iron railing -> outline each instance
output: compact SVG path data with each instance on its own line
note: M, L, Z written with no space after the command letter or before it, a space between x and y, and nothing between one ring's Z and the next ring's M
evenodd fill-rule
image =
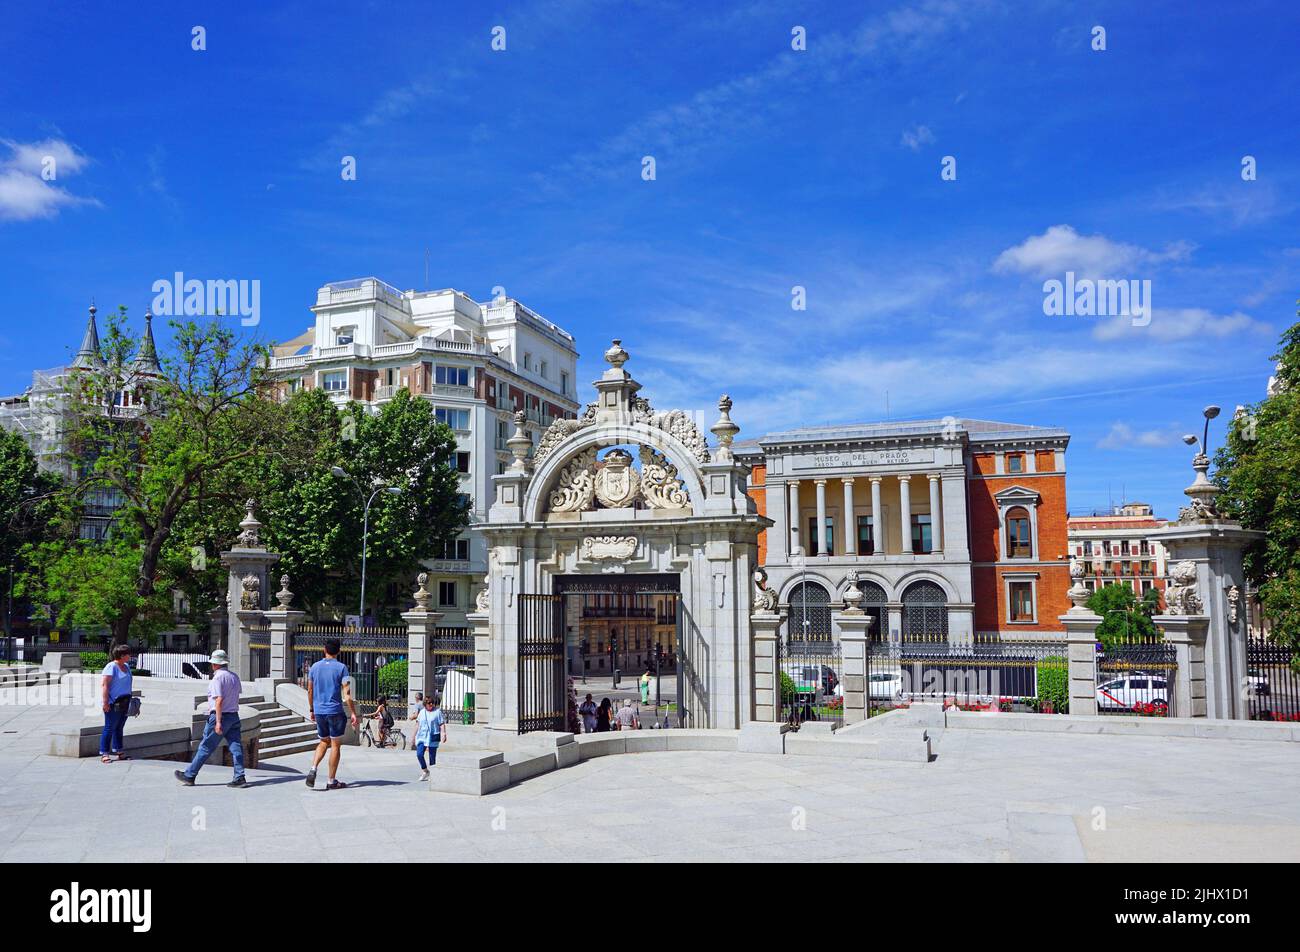
M1249 715L1252 720L1300 721L1300 658L1294 648L1265 638L1253 637L1247 640L1247 675L1244 687Z

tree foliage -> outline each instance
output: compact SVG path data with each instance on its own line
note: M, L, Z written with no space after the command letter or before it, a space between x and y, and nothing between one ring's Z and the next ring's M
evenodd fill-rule
M1089 610L1104 618L1097 630L1097 638L1105 647L1131 640L1143 641L1156 639L1159 633L1151 617L1159 610L1160 591L1152 588L1139 599L1131 585L1111 583L1098 588L1089 598L1086 604Z
M1217 504L1224 513L1240 521L1246 528L1262 530L1266 536L1245 550L1245 574L1257 589L1274 638L1300 648L1300 322L1291 326L1281 337L1274 392L1263 401L1239 410L1232 423L1224 446L1217 452L1215 480L1224 491Z

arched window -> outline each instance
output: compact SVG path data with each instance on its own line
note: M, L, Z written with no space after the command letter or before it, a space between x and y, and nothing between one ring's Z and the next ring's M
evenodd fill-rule
M858 581L858 587L864 596L860 604L863 611L874 619L869 631L870 641L879 642L887 640L885 629L888 617L887 608L887 594L881 586L873 582L865 581Z
M814 582L807 582L796 585L790 594L789 601L790 609L787 621L787 641L832 641L830 594L824 586Z
M1022 507L1015 507L1007 511L1006 520L1007 558L1018 559L1031 559L1033 554L1032 527L1029 511Z
M946 597L942 588L932 581L918 581L909 586L902 596L903 641L912 640L946 639L948 632Z

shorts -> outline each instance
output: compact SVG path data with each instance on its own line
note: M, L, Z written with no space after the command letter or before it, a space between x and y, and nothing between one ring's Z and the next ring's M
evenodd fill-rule
M342 713L325 715L317 714L315 718L320 739L325 740L342 738L346 731L348 721L346 715Z

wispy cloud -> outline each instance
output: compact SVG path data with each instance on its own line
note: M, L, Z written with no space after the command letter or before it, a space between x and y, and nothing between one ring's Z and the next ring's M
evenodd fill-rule
M1257 224L1274 218L1290 210L1295 204L1285 199L1278 188L1270 181L1246 181L1238 179L1225 182L1207 184L1195 189L1159 196L1154 203L1156 210L1193 212L1235 227Z
M909 130L904 130L899 144L913 151L918 151L925 145L931 144L936 141L933 133L927 126L918 124Z
M1125 422L1114 422L1105 436L1096 443L1099 449L1116 450L1157 449L1174 446L1179 443L1182 432L1178 427L1172 426L1138 429Z
M89 159L72 145L62 139L48 139L25 143L12 140L0 140L0 144L9 150L9 156L0 163L0 221L25 221L54 217L64 208L85 204L98 205L97 200L74 195L57 184L62 178L77 174L89 164Z
M1041 235L1031 236L1019 244L1001 251L991 268L995 273L1018 274L1041 278L1059 276L1069 270L1088 278L1131 276L1135 270L1174 261L1183 261L1189 257L1194 247L1189 242L1173 242L1162 251L1154 251L1132 244L1115 241L1103 235L1082 236L1069 224L1049 226Z
M1217 314L1205 308L1154 308L1148 326L1135 326L1130 318L1107 319L1096 325L1093 335L1097 340L1139 339L1145 336L1164 342L1197 339L1220 339L1248 334L1271 335L1271 326L1240 311L1224 314Z

